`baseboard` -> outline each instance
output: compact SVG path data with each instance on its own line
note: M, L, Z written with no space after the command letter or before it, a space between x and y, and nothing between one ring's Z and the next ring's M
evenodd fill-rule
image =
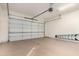
M4 41L0 42L0 44L9 42L7 41Z
M49 37L49 38L58 40L65 41L71 42L75 42L79 43L79 41L71 40L61 39Z
M46 36L43 38L51 38L47 36Z
M35 38L29 39L25 39L13 41L8 41L11 42L15 42L20 41L29 40L40 39L45 38L43 37L38 37L40 38Z

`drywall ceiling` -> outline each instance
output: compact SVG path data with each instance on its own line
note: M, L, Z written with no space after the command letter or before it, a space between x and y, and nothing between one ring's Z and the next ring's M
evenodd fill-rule
M28 15L32 16L32 18L35 14L36 15L41 12L45 10L49 7L49 4L43 3L10 3L9 6L10 10L19 11L17 12L26 13Z
M49 7L49 3L10 3L9 5L9 9L15 11L23 13L28 15L32 17L48 9ZM59 17L60 13L61 15L74 11L79 10L79 4L76 4L72 3L74 4L64 3L54 3L52 7L53 7L54 11L53 9L53 12L45 12L47 13L40 15L42 16L37 17L36 19L40 20L41 19L45 21L52 19L56 18L54 17Z

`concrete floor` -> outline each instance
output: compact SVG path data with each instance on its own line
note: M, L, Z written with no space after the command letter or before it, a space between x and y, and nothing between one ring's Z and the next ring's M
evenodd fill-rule
M5 43L1 43L0 46L0 55L3 56L79 56L79 42L72 42L68 41L70 42L67 41L57 40L49 38L43 38L39 39L29 40L20 41Z

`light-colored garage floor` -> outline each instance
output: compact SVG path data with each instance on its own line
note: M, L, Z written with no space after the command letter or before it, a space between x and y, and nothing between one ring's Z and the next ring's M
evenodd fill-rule
M48 38L42 38L40 39L36 39L32 40L34 39L30 40L18 41L15 42L3 43L0 44L0 55L3 56L59 56L61 55L64 56L62 55L67 56L71 56L69 55L73 56L74 54L74 56L78 55L79 57L79 42L72 42L68 41L70 42L66 41L59 40Z

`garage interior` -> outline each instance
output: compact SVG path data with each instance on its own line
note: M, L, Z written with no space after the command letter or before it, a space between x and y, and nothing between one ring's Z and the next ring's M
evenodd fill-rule
M78 27L79 23L79 4L77 3L0 3L0 56L78 56L79 54L79 25Z

